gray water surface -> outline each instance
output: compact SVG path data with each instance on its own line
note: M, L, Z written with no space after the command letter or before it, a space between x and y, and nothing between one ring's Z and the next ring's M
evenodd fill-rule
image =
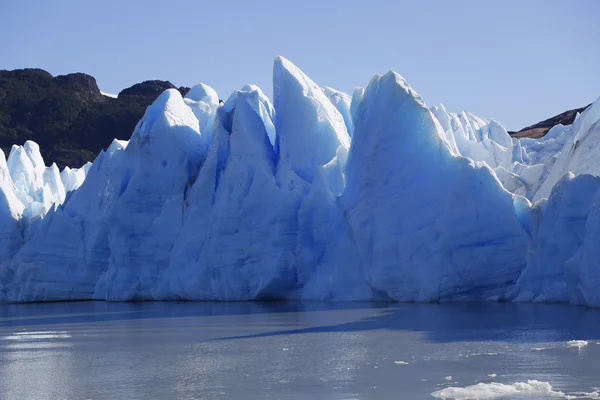
M71 303L0 305L0 399L417 399L433 399L432 393L447 386L462 387L482 382L511 384L532 379L549 382L555 391L590 393L600 384L600 310L553 305L527 304L376 304L351 303L333 305L318 303L132 303L79 302ZM569 340L587 340L588 346L581 348L567 346ZM527 398L546 398L539 395Z

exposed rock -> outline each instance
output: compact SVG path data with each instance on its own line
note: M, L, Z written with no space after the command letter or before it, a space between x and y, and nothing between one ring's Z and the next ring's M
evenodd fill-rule
M524 128L517 132L508 132L514 138L523 138L525 137L537 139L542 137L554 126L558 124L567 125L572 124L578 112L581 113L590 105L584 107L567 111L532 125Z
M0 146L7 155L13 144L22 144L27 140L33 140L41 146L44 158L48 164L55 162L62 169L65 165L78 166L94 159L100 149L108 147L114 138L128 139L145 110L164 90L176 87L168 81L154 80L142 82L121 91L117 99L102 95L94 77L83 73L75 73L54 77L49 73L40 69L22 69L12 71L0 70ZM176 88L184 96L190 89L186 87Z

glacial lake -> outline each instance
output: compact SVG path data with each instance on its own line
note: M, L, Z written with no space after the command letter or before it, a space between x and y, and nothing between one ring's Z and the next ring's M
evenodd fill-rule
M253 302L218 303L206 302L170 303L158 302L136 303L72 302L39 304L0 305L0 399L47 399L433 399L433 393L448 387L462 388L480 383L471 398L539 399L552 398L595 398L593 393L600 381L600 310L554 305L526 304L413 304ZM530 380L546 382L552 385L552 393L532 392L521 398L514 384ZM505 397L486 397L492 393L505 393Z

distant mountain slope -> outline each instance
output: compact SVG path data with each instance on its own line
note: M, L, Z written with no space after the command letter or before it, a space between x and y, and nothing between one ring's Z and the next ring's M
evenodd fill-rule
M119 139L128 139L147 106L153 102L158 95L168 88L177 88L168 81L146 81L135 85L120 92L117 99L101 94L94 77L81 73L77 73L54 77L46 71L39 69L24 69L11 71L0 70L0 146L7 154L13 144L22 144L30 138L40 145L45 160L49 163L56 162L61 169L64 165L79 166L95 158L100 149L107 147L115 137ZM178 89L184 94L190 89L182 87Z
M589 105L584 107L567 111L530 126L524 128L517 132L508 132L514 138L520 138L527 137L536 139L543 137L547 133L549 129L558 124L569 125L573 122L577 113L582 113Z

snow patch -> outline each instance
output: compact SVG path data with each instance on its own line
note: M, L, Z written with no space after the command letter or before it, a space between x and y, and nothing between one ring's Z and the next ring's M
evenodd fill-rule
M101 94L108 97L114 98L118 98L118 95L105 92L101 91L100 92Z

